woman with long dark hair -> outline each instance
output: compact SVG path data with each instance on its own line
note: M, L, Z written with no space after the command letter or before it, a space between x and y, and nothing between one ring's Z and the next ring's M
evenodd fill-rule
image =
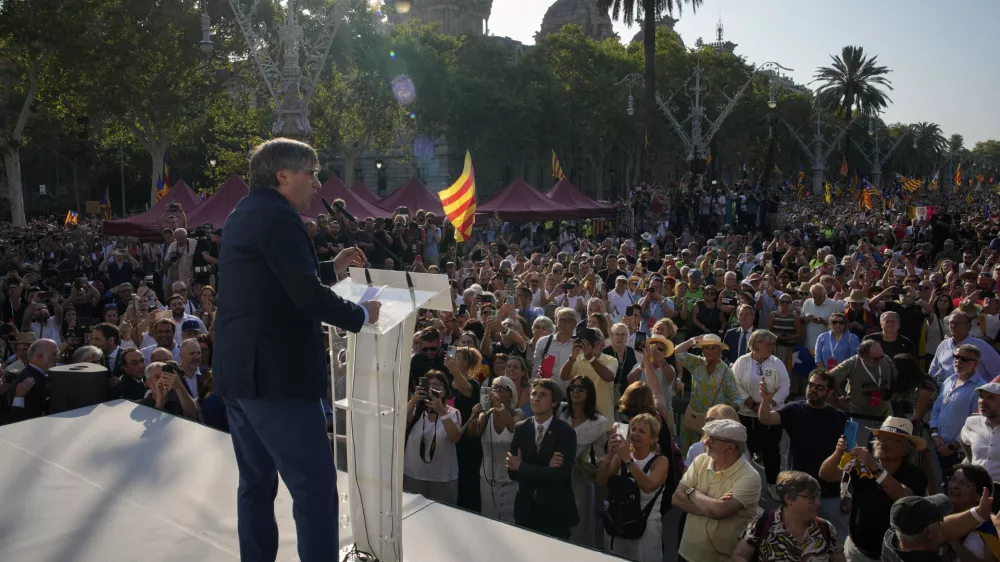
M566 402L558 417L571 425L577 433L576 458L572 474L572 485L580 521L571 531L571 542L583 546L592 546L595 535L594 518L594 490L592 485L598 464L604 457L606 450L608 421L596 411L596 387L588 377L580 375L570 380L567 390Z

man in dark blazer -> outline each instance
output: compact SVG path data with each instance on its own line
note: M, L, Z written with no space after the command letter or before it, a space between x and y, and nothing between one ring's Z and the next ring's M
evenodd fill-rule
M565 539L570 538L570 529L580 521L571 485L571 477L576 451L576 434L572 426L554 416L554 408L559 404L561 392L555 382L548 379L536 379L532 385L530 401L534 416L516 424L510 451L507 456L506 463L511 479L519 483L514 506L514 518L517 525L558 538Z
M47 415L49 410L49 391L47 381L47 371L55 366L58 353L58 345L51 339L37 339L29 348L27 353L28 363L19 373L17 381L19 385L27 379L33 379L34 383L24 397L15 397L11 403L10 418L12 422L41 417Z
M343 300L321 283L317 256L300 215L307 211L320 186L317 176L320 169L317 154L308 144L280 138L263 143L252 152L250 163L250 192L228 216L219 257L219 278L213 363L213 392L224 399L239 471L238 528L242 561L275 561L279 538L273 507L279 472L291 493L297 529L299 558L304 561L328 561L338 552L338 504L335 469L322 404L329 383L321 322L358 333L364 324L378 320L379 303L370 301L360 306ZM355 247L342 250L333 261L338 274L353 266L364 266L366 256Z
M140 401L145 398L148 390L145 383L145 360L142 352L135 348L119 351L119 363L122 367L122 375L115 386L109 393L113 398Z
M731 365L741 356L750 352L749 345L749 336L754 330L754 321L755 317L753 308L749 305L743 304L738 306L737 310L738 326L727 330L723 338L723 342L730 348L723 351L722 360Z

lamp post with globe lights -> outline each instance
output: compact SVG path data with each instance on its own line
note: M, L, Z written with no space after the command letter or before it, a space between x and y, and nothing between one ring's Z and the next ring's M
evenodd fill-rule
M816 127L815 134L811 143L807 143L790 124L779 115L778 117L788 129L791 135L807 155L809 155L813 186L812 191L814 197L825 198L825 192L823 188L823 182L827 161L830 155L839 144L857 118L852 119L845 127L838 127L838 133L832 142L826 143L822 130L823 123L821 107L817 104L815 108L816 112Z

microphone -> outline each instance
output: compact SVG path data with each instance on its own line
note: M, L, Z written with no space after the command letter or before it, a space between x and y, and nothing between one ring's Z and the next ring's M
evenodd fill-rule
M341 215L350 221L358 223L357 219L347 211L343 205L332 206L324 197L321 197L321 202L331 215ZM396 263L400 263L400 266L404 266L403 261L390 250L376 235L372 235L372 239L375 245ZM409 272L404 269L406 280L408 284L408 288L413 289L413 284Z

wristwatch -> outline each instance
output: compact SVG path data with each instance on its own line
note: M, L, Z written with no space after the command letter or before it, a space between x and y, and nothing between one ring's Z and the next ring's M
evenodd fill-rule
M627 468L633 464L634 464L634 460L630 459L623 463L623 466Z
M696 490L696 489L692 487L685 490L684 493L685 496L690 497Z

